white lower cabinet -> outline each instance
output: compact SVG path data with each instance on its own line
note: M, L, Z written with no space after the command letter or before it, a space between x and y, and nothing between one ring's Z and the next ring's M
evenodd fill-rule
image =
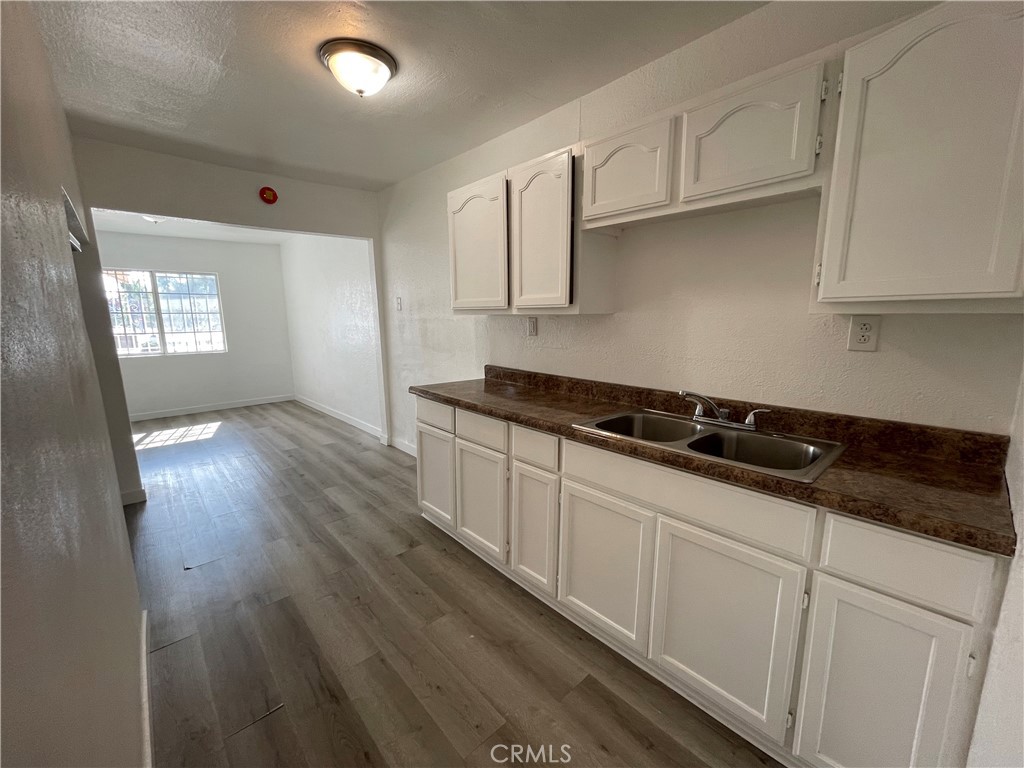
M784 743L798 640L806 569L783 559L660 515L658 520L651 659L672 676L695 689L779 743Z
M455 443L455 464L457 532L472 546L489 558L501 564L506 562L508 459L505 454L456 438Z
M972 632L970 626L816 572L809 620L794 753L816 766L936 766L940 763L957 676L964 673Z
M559 492L559 479L557 475L537 469L519 462L513 462L512 472L510 531L510 564L513 571L550 595L556 596L556 584Z
M453 435L435 427L422 423L417 423L416 429L417 451L417 494L420 507L438 523L450 529L455 529L455 494L454 479L455 439Z
M656 516L648 511L568 481L562 483L558 600L575 613L641 653L646 654L648 639L655 525Z

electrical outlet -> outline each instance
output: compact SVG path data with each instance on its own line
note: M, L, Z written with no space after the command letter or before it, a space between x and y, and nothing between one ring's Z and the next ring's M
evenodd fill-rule
M880 316L850 316L850 323L847 349L853 351L877 351L878 339L880 332Z
M538 326L537 324L538 318L533 316L527 318L527 336L534 337L538 335Z
M403 306L402 299L401 297L396 297L396 308L399 313L403 310Z

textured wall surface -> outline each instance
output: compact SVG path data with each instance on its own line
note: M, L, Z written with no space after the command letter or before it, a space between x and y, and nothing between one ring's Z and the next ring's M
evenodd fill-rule
M281 250L296 398L379 436L382 425L378 372L379 333L370 244L367 240L300 235L283 242Z
M73 143L75 161L82 184L82 193L88 206L102 208L289 231L364 237L377 237L377 197L375 193L301 181L272 174L251 172L83 138L75 136ZM268 205L259 200L258 191L265 184L274 187L280 196L276 204Z
M83 212L93 241L83 245L83 250L74 260L85 326L89 337L100 387L123 504L141 501L144 492L131 427L126 397L113 336L95 231L91 223L91 210Z
M622 311L612 317L541 317L539 337L526 338L523 317L453 316L450 304L445 198L448 191L561 146L617 128L624 123L807 53L839 56L847 39L923 7L910 4L780 4L768 5L576 101L381 193L385 325L394 442L408 449L413 435L414 403L407 391L409 384L478 377L487 362L639 385L697 389L713 394L894 419L1007 433L1022 355L1020 320L1005 316L889 316L882 324L880 351L873 354L847 352L845 321L838 317L808 315L807 305L817 211L811 199L757 209L632 228L620 237L618 273ZM405 311L394 310L394 297L403 297Z
M99 387L83 320L61 196L61 186L75 187L75 173L65 121L54 92L32 8L28 4L6 3L2 5L2 266L2 587L2 751L5 765L136 766L143 764L143 717L140 678L140 606Z
M968 761L971 768L1018 768L1024 765L1024 692L1021 685L1024 678L1024 550L1020 543L1024 530L1024 373L1022 373L1006 473L1014 511L1014 523L1018 536L1018 551L1011 564L1007 586L994 638Z
M620 239L616 278L622 310L615 315L583 318L541 317L538 337L526 337L522 317L495 317L487 319L487 362L669 389L689 389L726 397L1008 434L1021 367L1024 332L1018 315L892 315L883 317L878 351L870 354L846 350L849 321L845 316L807 314L807 280L813 267L818 198L809 198L776 205L627 229Z
M104 268L129 268L217 273L228 349L223 353L170 355L119 358L129 410L132 420L290 398L294 392L279 248L272 244L238 243L174 237L138 235L100 231L97 236Z

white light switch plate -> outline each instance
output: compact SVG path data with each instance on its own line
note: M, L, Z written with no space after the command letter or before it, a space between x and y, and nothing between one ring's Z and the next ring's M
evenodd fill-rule
M851 351L861 351L872 352L877 351L881 320L880 316L851 316L847 349Z

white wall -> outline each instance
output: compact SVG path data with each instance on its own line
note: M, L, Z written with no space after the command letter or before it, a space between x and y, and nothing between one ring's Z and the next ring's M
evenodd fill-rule
M448 191L561 146L614 130L618 126L805 54L839 57L851 38L923 7L896 3L772 3L537 120L381 192L385 325L393 441L408 449L413 438L414 403L406 388L412 384L478 377L485 362L645 386L694 389L714 395L970 429L1008 433L1022 358L1022 332L1018 316L890 316L883 321L879 353L847 352L842 318L808 314L808 286L812 265L817 208L813 199L627 230L621 239L618 281L623 310L614 316L593 318L540 318L540 336L526 339L524 318L455 316L450 309L445 198ZM401 296L406 310L395 312L394 297Z
M2 540L2 751L4 765L137 766L147 763L141 676L140 605L98 379L84 323L61 194L62 185L78 199L76 174L65 119L57 98L32 6L21 3L1 4L2 202L2 401L3 435Z
M74 154L82 182L82 192L87 206L279 230L373 238L377 236L377 206L376 193L300 181L272 174L255 173L75 136L73 142ZM264 185L274 186L280 197L275 205L267 205L258 198L258 191Z
M292 398L294 391L279 247L274 245L102 232L97 233L103 268L130 268L217 273L227 342L227 352L120 358L120 362L129 412L133 420Z
M1024 659L1024 512L1024 373L1022 373L1011 437L1011 445L1006 474L1013 507L1014 526L1018 536L1018 550L1011 563L1010 572L994 638L968 761L972 768L1019 768L1024 765Z
M383 425L380 391L380 351L375 280L370 241L362 239L296 235L282 243L281 251L296 399L378 436L382 434Z

